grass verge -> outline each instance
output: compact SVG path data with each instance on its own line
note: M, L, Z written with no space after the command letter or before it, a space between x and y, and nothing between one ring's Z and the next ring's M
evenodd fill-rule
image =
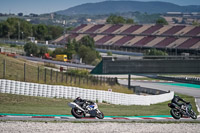
M63 99L47 98L41 97L23 96L19 95L7 94L0 93L0 113L21 114L31 114L52 115L71 115L71 109L67 104L73 100L70 99ZM116 105L104 103L98 103L99 109L103 112L105 116L141 116L162 115L170 115L169 110L170 112L170 108L166 105L171 101L167 102L156 104L149 106L139 106L135 105L129 106L120 105ZM190 96L180 95L178 95L187 101L190 101L192 105L195 112L197 112L197 111L194 98Z

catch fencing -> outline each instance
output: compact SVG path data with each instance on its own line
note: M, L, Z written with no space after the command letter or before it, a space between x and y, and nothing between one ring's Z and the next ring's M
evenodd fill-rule
M101 86L106 84L110 85L114 85L118 84L117 82L117 78L112 78L100 76L94 76L86 74L78 74L70 72L56 71L55 69L48 67L48 66L52 64L45 64L43 65L47 65L47 67L39 66L36 67L34 63L23 63L19 61L13 60L7 60L1 57L0 58L0 78L5 79L21 81L28 82L40 83L51 84L73 85L82 85L97 86L97 85ZM52 67L56 67L53 64L52 65Z
M57 98L74 99L77 97L81 97L81 98L90 100L102 103L103 102L112 103L110 104L130 105L148 105L155 104L171 100L173 98L174 92L171 92L159 95L152 95L146 96L131 94L126 94L107 91L96 90L86 89L75 87L68 86L52 85L41 84L24 82L10 80L0 79L0 93L5 93L21 95L34 96L46 97L53 98Z

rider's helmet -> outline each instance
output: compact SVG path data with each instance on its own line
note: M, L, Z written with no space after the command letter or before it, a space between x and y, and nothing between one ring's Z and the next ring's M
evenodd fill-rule
M180 97L178 95L174 94L174 98L178 98L179 100Z
M81 98L79 97L77 97L76 100L81 100Z

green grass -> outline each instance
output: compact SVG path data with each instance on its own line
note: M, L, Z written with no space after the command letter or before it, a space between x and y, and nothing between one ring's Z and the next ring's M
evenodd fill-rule
M72 81L70 75L67 75L67 79L65 73L63 73L63 81L62 78L62 73L60 72L58 72L58 76L56 81L56 71L53 71L52 76L52 81L51 78L51 70L47 69L46 74L46 82L45 84L44 77L45 71L44 64L35 63L22 59L18 59L10 57L5 56L0 54L0 78L3 78L3 61L5 58L6 62L6 74L5 79L21 81L24 81L24 63L26 63L26 82L40 83L44 84L57 85L72 86L89 89L102 90L108 91L108 89L112 89L113 92L125 93L129 94L133 94L133 91L132 91L127 88L126 87L115 84L116 85L110 85L103 81L101 85L99 81L97 82L99 83L98 85L95 81L94 83L94 78L89 78L88 83L87 82L87 77L85 77L81 76L79 84L79 77L77 76L72 76ZM39 82L38 79L38 66L40 67L39 76Z
M4 94L0 93L0 113L19 114L31 114L52 115L71 115L71 109L67 104L73 100L70 99L61 99L49 98L39 97L25 96L9 94ZM162 103L148 106L139 106L135 105L131 106L117 105L102 103L98 103L99 109L103 112L105 116L140 116L161 115L170 115L169 110L170 112L170 109L167 104L171 101ZM194 98L190 96L180 95L180 97L181 97L187 101L190 101L193 106L194 111L197 112L197 110L195 104Z

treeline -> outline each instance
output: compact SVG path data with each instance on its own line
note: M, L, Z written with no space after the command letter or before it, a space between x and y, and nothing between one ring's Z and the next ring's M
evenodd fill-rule
M69 60L71 60L73 55L78 55L81 59L82 57L82 61L87 64L97 65L100 62L101 58L101 57L98 51L95 50L95 46L94 39L91 37L87 35L88 36L84 36L80 41L76 41L75 39L71 40L72 39L68 39L68 41L66 45L66 48L56 48L54 52L53 50L52 56L54 56L58 54L67 54Z
M64 48L57 48L53 51L47 50L49 49L45 46L39 46L34 43L31 43L31 42L24 45L24 51L25 51L27 56L33 55L34 56L40 57L44 55L44 54L48 52L50 55L54 57L59 54L65 54L67 55L69 60L71 60L73 56L74 55L78 55L81 59L82 57L82 61L87 64L97 65L100 62L101 58L101 57L98 51L95 50L95 46L93 38L92 38L89 36L84 36L80 41L76 41L74 38L73 40L69 39Z
M17 18L9 18L5 21L0 22L0 38L17 39L26 39L29 37L35 37L36 40L44 41L47 40L52 40L57 38L63 34L64 28L63 28L59 26L55 26L40 24L35 25L28 22L24 20Z

